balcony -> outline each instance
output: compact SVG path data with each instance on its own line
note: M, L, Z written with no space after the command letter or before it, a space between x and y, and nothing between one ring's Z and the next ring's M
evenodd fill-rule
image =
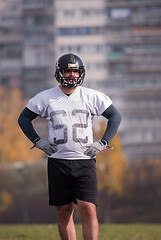
M26 10L42 10L52 6L53 4L53 0L23 0L23 9Z
M5 69L3 70L8 69L20 69L22 66L22 60L20 59L3 59L1 60L0 61L0 69L2 70Z
M25 25L24 27L24 31L27 32L41 32L46 30L46 26L44 25L29 25L31 26Z
M12 43L17 43L22 41L22 36L19 34L17 34L17 35L13 33L14 34L7 34L3 35L5 34L0 34L0 44L3 43L9 44Z
M125 1L127 0L117 1L113 0L109 0L106 2L106 6L109 7L125 7L130 6L128 7L135 6L151 6L155 4L155 5L160 6L161 6L161 1L159 0L152 0L154 1L150 0L131 0Z

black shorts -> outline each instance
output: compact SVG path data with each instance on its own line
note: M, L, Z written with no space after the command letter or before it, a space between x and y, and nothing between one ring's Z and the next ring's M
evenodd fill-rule
M67 204L71 202L76 203L76 199L77 199L93 203L97 206L97 182L96 167L95 160L89 159L91 160L66 160L62 159L48 158L48 175L49 197L49 205L59 206Z

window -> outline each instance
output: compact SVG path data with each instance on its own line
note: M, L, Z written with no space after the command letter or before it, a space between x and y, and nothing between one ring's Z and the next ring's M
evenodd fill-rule
M128 8L111 8L109 11L109 17L114 20L118 21L122 20L126 20L129 19L131 14L131 10Z
M106 12L105 13L105 8L80 8L78 9L58 9L56 13L57 17L74 18L91 17L96 17L105 16Z
M89 53L104 53L106 50L106 46L101 44L100 46L99 44L97 45L92 44L94 45L85 44L87 45L69 45L63 46L65 45L60 46L60 52L71 52L69 51L74 52Z
M58 31L58 35L62 36L65 35L85 35L100 34L104 34L105 28L103 27L77 27L75 28L59 28Z
M38 44L45 44L51 42L55 41L54 40L54 38L53 33L50 33L46 34L26 34L25 37L25 44L31 45Z
M53 0L23 0L23 4L27 6L30 5L36 5L34 6L38 5L36 6L43 5L52 5L53 4Z
M58 35L63 36L63 35L67 35L66 30L65 28L59 28L58 31Z

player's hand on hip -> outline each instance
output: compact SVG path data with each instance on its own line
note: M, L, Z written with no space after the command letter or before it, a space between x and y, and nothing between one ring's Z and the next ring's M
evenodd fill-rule
M94 158L97 154L99 152L105 149L106 149L106 145L102 142L100 141L102 140L99 140L89 145L86 145L86 149L84 153L86 155L92 157L90 158Z
M56 144L51 142L46 139L41 139L36 143L35 147L36 147L42 150L48 155L50 156L57 151L57 146Z
M86 145L86 149L84 153L86 155L92 157L90 158L94 158L97 154L98 153L103 150L107 148L111 148L112 150L112 147L109 147L106 141L105 140L101 140L101 139L89 145Z

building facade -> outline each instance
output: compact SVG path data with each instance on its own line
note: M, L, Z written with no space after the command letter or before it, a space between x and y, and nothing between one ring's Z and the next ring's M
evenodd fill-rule
M20 87L26 97L31 97L40 91L53 86L53 66L55 61L54 50L54 37L55 33L54 22L54 0L1 0L0 3L0 84L9 87Z
M21 23L22 13L21 4L21 0L1 0L0 3L0 85L5 86L11 87L15 87L19 86L21 81L22 63L22 27Z
M23 27L23 54L22 58L23 66L23 78L21 82L22 83L21 88L24 92L26 96L32 96L36 93L48 88L52 85L53 76L52 74L53 64L55 60L54 55L54 4L53 0L22 0L22 13L23 19L22 17Z
M157 0L144 0L140 1L136 0L110 0L106 2L107 16L107 63L109 75L106 84L107 88L109 88L112 96L117 101L123 117L122 123L120 129L120 133L124 150L130 160L140 159L155 158L161 157L161 130L161 70L160 66L161 62L161 1Z
M55 0L55 14L56 12L55 23L56 31L55 48L56 58L58 58L62 55L66 53L72 52L81 57L86 67L86 81L83 83L87 86L91 86L97 88L98 82L102 82L106 81L106 48L105 39L106 17L105 4L104 0L84 0L80 1L76 0L68 0L70 1L62 0Z

